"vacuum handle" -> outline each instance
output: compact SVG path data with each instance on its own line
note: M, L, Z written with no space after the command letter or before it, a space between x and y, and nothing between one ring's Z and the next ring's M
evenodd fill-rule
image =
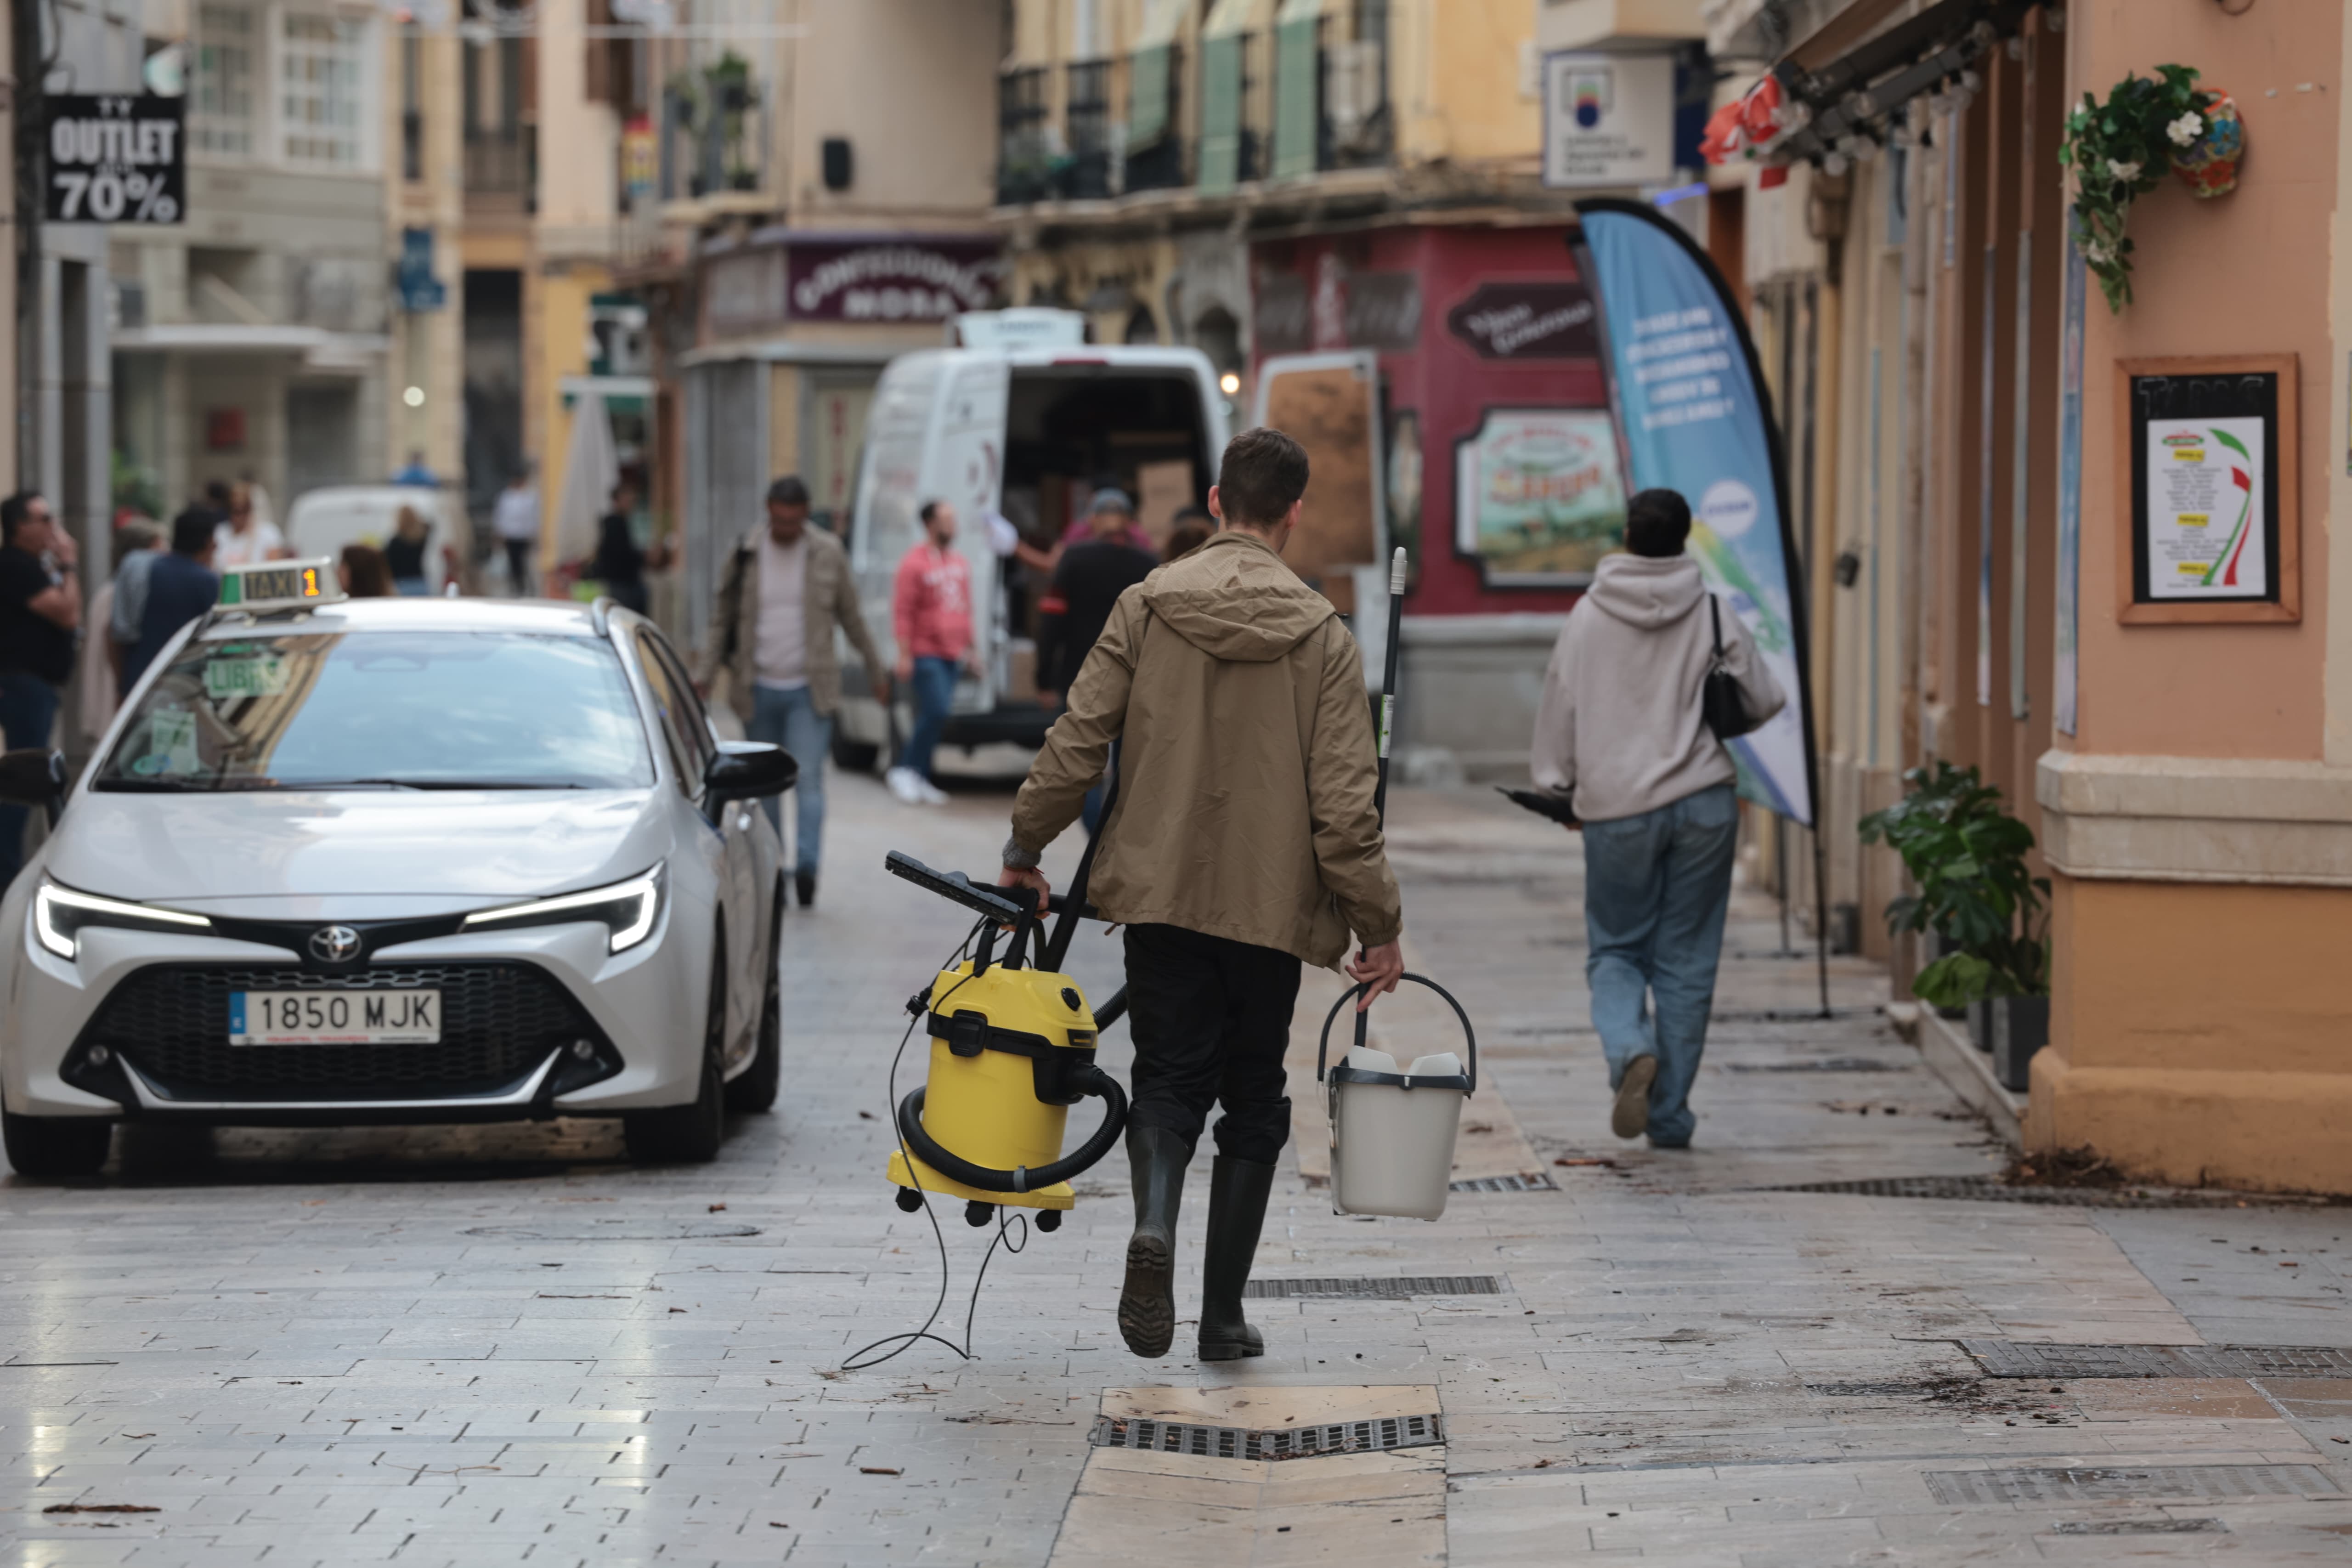
M1454 1011L1463 1029L1467 1050L1467 1079L1470 1092L1475 1093L1477 1081L1477 1054L1475 1030L1464 1008L1449 991L1421 974L1407 973L1401 979L1424 986L1443 998ZM1317 1081L1321 1082L1326 1079L1328 1051L1331 1028L1340 1011L1349 1001L1363 993L1370 982L1351 985L1333 1005L1324 1021L1318 1047ZM1363 1022L1368 1014L1359 1012L1359 1044L1363 1043Z
M971 909L1007 923L1017 923L1034 913L1034 891L1027 888L1002 889L976 885L962 872L939 872L900 851L889 851L885 858L887 871Z

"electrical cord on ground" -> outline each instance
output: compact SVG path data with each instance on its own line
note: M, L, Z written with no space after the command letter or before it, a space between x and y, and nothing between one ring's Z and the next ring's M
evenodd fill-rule
M905 1048L920 1023L972 977L967 976L912 1016L888 1068L886 1107L910 1180L923 1198L922 1209L933 1230L941 1269L939 1295L924 1322L916 1330L886 1336L857 1349L839 1365L842 1372L865 1370L885 1363L926 1340L940 1345L965 1360L972 1359L971 1345L978 1300L988 1267L1000 1245L1013 1255L1024 1250L1029 1237L1025 1215L1010 1221L1000 1206L997 1231L981 1262L968 1304L965 1341L961 1346L930 1331L944 1308L951 1276L950 1254L937 1214L929 1207L928 1192L921 1187L919 1167L902 1132L898 1132L896 1076ZM992 917L983 917L967 934L956 951L939 968L949 971L962 961ZM1010 1243L1011 1224L1020 1225L1020 1244ZM879 1355L869 1355L886 1345L896 1347Z

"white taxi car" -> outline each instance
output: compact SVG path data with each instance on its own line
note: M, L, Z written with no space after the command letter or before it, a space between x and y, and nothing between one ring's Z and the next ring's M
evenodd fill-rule
M753 799L789 788L795 765L778 747L719 742L674 650L651 621L604 605L406 598L334 601L323 562L252 569L154 662L78 782L46 751L0 756L0 797L47 805L56 826L0 904L0 1131L10 1164L26 1175L85 1174L101 1167L118 1119L240 1125L335 1125L618 1115L634 1158L708 1161L719 1152L726 1111L764 1111L778 1092L781 859L774 830Z

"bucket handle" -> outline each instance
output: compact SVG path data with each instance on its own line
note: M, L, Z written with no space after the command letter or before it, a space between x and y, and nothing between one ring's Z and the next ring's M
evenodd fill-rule
M1475 1093L1477 1081L1477 1056L1475 1031L1465 1012L1453 994L1436 983L1420 974L1408 973L1402 975L1402 980L1417 984L1435 993L1448 1004L1461 1024L1468 1051L1467 1074L1468 1092ZM1318 1041L1317 1080L1321 1083L1326 1079L1328 1039L1333 1024L1349 1002L1361 994L1370 983L1364 982L1350 987L1334 1003L1324 1022Z

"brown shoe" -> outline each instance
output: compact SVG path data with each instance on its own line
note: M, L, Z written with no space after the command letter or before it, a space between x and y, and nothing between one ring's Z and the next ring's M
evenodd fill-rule
M1616 1093L1612 1118L1612 1131L1620 1138L1628 1140L1640 1136L1647 1126L1649 1111L1649 1092L1656 1076L1658 1062L1654 1053L1635 1057L1628 1065Z

